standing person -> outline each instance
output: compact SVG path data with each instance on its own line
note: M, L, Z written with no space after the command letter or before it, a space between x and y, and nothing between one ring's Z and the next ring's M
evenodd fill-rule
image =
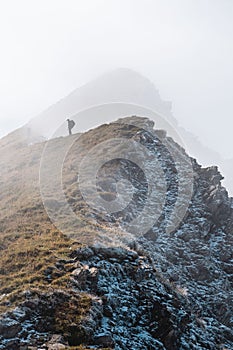
M72 120L68 119L67 118L68 126L69 135L72 135L72 129L74 128L75 124L76 123Z

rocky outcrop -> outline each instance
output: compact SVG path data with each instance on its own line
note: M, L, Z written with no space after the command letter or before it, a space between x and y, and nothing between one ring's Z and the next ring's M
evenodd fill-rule
M48 293L42 293L38 291L26 291L23 295L19 296L23 301L17 308L3 315L0 321L0 349L7 349L11 350L18 349L30 349L30 346L35 348L39 347L42 349L56 349L55 344L59 349L62 348L59 344L66 345L76 345L88 342L92 339L95 329L98 328L102 314L102 303L100 299L85 295L75 293L71 290L52 290Z
M85 223L91 221L93 231L87 232L84 224L80 235L74 232L73 237L83 242L85 237L91 238L92 243L75 249L71 245L68 258L59 259L44 271L48 290L31 289L18 296L17 309L8 303L9 311L0 318L0 350L61 349L82 344L88 348L95 349L106 348L119 350L136 349L187 350L191 349L230 350L233 346L233 286L233 206L226 190L221 184L222 177L217 167L202 168L194 159L188 157L183 148L177 144L162 130L155 130L152 122L145 118L125 118L91 131L75 141L67 157L64 172L64 188L68 203L75 213L81 217ZM122 137L132 143L112 143L111 151L112 159L99 169L97 180L98 194L109 203L117 198L117 185L122 179L131 184L130 203L121 210L106 213L93 208L85 202L77 182L77 163L95 144ZM156 193L165 195L163 204L151 201L145 216L141 214L154 190L152 182L156 182ZM63 278L65 273L70 278L66 289L53 288L54 278ZM98 149L92 158L104 157L109 149ZM60 211L54 191L51 195L55 210ZM63 147L65 140L53 141L53 148ZM125 159L121 157L125 151L129 155ZM185 214L178 209L186 206ZM174 213L181 216L175 222ZM135 150L139 163L134 161ZM147 181L146 171L152 183ZM149 230L143 231L149 222ZM114 241L113 231L118 239ZM160 170L155 166L159 161Z
M219 324L213 317L202 315L194 308L183 288L174 288L168 280L164 280L153 265L150 258L132 250L120 248L87 247L76 250L71 253L72 261L60 261L60 268L71 271L71 279L72 289L66 292L57 290L44 294L27 292L23 303L15 310L4 315L0 322L1 338L1 344L0 349L64 349L70 345L88 344L93 348L105 347L117 349L159 349L163 350L184 349L222 349L230 343L230 330L225 326ZM80 304L83 304L82 296L85 291L89 295L90 308L80 320Z
M74 270L72 281L75 288L87 290L101 298L103 302L103 318L97 334L94 339L101 339L105 335L110 342L110 335L115 349L186 349L221 349L224 339L224 329L227 333L227 326L215 333L212 329L211 319L202 319L201 315L193 311L186 295L182 289L174 289L168 281L164 280L151 263L150 258L140 255L135 252L119 248L93 248L93 255L86 260L80 261L79 250L71 254L81 263L78 271ZM217 322L214 327L218 327Z

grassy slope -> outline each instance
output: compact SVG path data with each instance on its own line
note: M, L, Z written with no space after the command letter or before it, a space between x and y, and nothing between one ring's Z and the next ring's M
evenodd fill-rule
M44 255L48 255L45 259L49 260L49 256L53 256L57 250L61 251L60 244L65 250L70 243L67 243L66 238L58 235L54 238L57 230L50 220L45 210L41 199L39 178L39 174L41 158L45 144L40 143L28 146L19 131L17 131L0 140L0 183L1 187L0 198L0 256L2 264L0 271L9 271L15 270L16 274L20 271L10 265L14 262L20 267L20 260L25 260L25 256L30 264L31 262L33 251L37 251L37 261L41 258L44 262ZM115 128L110 125L107 129L104 125L97 130L89 131L80 143L74 142L72 149L69 153L63 170L64 182L64 187L67 187L67 192L68 200L72 198L73 194L72 190L76 190L77 165L80 157L86 152L90 145L94 146L96 139L100 142L108 138L111 133L115 134ZM96 230L96 225L92 225L85 221L85 216L87 211L87 207L78 194L75 198L76 204L75 208L77 212L80 207L83 211L82 220L74 235L83 242L88 240L88 236L98 235L98 230ZM56 163L57 158L68 138L59 138L49 142L51 146L51 153L47 161L49 164ZM56 193L51 193L51 198L56 201ZM101 226L99 230L103 236L103 231L107 228ZM53 180L48 173L48 181ZM75 134L72 139L75 141L77 137ZM6 284L3 290L8 290Z
M17 131L0 140L0 183L1 187L0 202L0 314L20 304L24 299L24 291L29 290L42 293L57 289L67 290L69 286L69 270L53 276L52 281L48 281L46 277L46 270L54 266L59 259L69 259L70 251L81 245L77 241L78 236L81 242L90 237L111 233L105 226L97 228L85 222L78 228L75 236L76 240L71 239L59 232L49 219L42 202L40 194L39 173L41 157L45 144L40 143L28 146L20 132ZM75 142L64 167L64 183L71 184L77 174L76 168L71 165L77 162L77 146ZM66 138L60 138L51 141L52 153L49 162L56 162L56 156L64 145ZM80 311L84 316L91 306L87 295L82 294L80 300ZM90 132L89 136L82 145L85 152L90 144L94 142L95 132ZM57 321L60 328L64 327L66 321L62 315ZM106 129L101 138L105 139L109 135ZM71 348L73 349L86 350L83 346ZM85 219L85 203L83 203L84 213L83 219ZM67 317L74 317L70 313ZM74 142L76 137L74 134Z
M25 298L23 292L27 290L44 293L57 289L68 291L70 271L62 271L52 276L52 280L46 279L46 270L54 266L59 259L68 260L71 249L78 248L80 244L66 237L56 229L49 219L41 201L39 183L39 176L40 158L45 144L27 145L18 131L0 140L0 183L1 187L0 200L0 314L20 304ZM81 293L78 300L80 309L75 308L75 317L82 317L87 313L91 305L89 296ZM62 312L58 316L57 322L58 330L66 326L67 322L72 322L72 310L66 311L66 318ZM75 349L86 349L81 346ZM58 141L55 140L55 148Z

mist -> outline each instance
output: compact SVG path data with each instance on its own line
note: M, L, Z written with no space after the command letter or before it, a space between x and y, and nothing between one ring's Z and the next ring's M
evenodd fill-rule
M232 173L232 120L233 108L232 104L233 64L233 2L226 0L190 0L162 1L158 0L80 1L49 1L32 2L28 0L3 2L0 5L0 34L1 44L0 67L0 137L25 124L73 91L105 73L120 67L131 69L149 79L159 92L163 101L172 101L172 113L180 127L192 133L193 139L197 138L202 145L212 151L213 155L204 163L224 163L223 172L227 172L228 180ZM92 120L86 127L92 128L98 121ZM201 160L203 151L198 149L196 156Z

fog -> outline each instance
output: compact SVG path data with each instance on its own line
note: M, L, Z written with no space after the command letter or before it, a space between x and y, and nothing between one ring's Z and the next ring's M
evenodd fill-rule
M27 0L15 1L10 0L6 2L0 1L0 40L1 44L0 67L0 135L2 136L23 125L74 90L106 72L114 70L119 67L125 67L133 70L148 78L159 91L162 99L172 101L172 112L179 125L197 137L204 146L218 153L221 159L233 159L232 125L233 105L233 2L229 0L107 0L31 1ZM228 166L228 180L232 171L232 161L223 161ZM92 121L88 127L94 126ZM220 160L216 155L216 163Z

